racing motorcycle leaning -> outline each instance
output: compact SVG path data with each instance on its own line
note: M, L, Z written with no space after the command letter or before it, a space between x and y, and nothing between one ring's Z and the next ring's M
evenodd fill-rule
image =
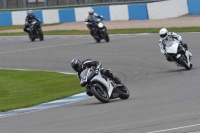
M91 22L92 24L93 29L92 27L93 38L94 38L96 42L99 42L104 39L106 42L109 42L109 38L106 27L103 22L102 20L105 18L100 18L102 19L93 20L95 21Z
M93 95L100 101L103 103L108 103L110 100L111 99L119 98L124 99L128 99L130 94L129 95L129 91L125 85L121 84L117 84L112 80L106 76L102 74L101 74L100 70L95 70L95 68L93 67L91 68L87 68L83 71L81 72L80 77L80 84L81 86L86 88L87 91Z
M41 27L41 22L34 22L36 21L32 22L29 28L28 27L29 33L29 39L32 41L36 41L34 40L39 38L41 42L42 41L43 41L44 38L43 33Z
M168 57L178 65L176 66L184 67L188 70L190 70L192 67L193 66L191 62L190 63L191 58L188 52L180 43L181 42L175 41L173 41L171 45L168 47L165 46L166 54L167 58Z

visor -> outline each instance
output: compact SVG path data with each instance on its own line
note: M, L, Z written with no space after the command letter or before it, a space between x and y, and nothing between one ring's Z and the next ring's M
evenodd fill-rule
M89 13L89 15L93 15L95 13Z
M167 33L165 34L160 35L161 38L163 38L167 36Z

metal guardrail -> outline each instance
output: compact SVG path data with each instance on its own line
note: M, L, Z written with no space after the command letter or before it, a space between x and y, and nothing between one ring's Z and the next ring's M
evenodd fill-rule
M33 9L31 10L42 9L54 9L67 8L84 7L90 6L113 5L129 4L146 3L155 2L164 1L166 0L4 0L0 1L0 8L2 7L3 5L3 9L0 9L0 11L0 12L11 11L19 11ZM7 2L11 1L10 2L10 3ZM37 2L32 2L35 1ZM30 2L32 3L27 3Z

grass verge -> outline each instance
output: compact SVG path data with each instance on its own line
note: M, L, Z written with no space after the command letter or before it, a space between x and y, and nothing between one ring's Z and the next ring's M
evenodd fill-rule
M0 31L3 30L8 30L19 29L23 29L24 27L24 25L13 25L11 26L0 26ZM43 27L48 26L58 25L62 23L54 23L52 24L44 24L40 25Z
M111 34L125 34L142 33L158 33L160 29L161 28L131 28L129 29L108 29L108 33ZM87 30L55 30L51 31L44 31L44 34L47 35L82 35L89 34L89 31ZM178 33L183 32L200 32L200 27L182 27L180 28L174 27L172 28L166 28L169 30L167 31L180 32ZM22 32L18 32L14 33L14 32L12 33L0 33L0 36L14 36L27 35L27 33Z
M79 81L76 75L71 75L63 74L55 72L35 71L31 71L9 70L2 70L4 69L0 70L0 110L1 112L20 108L28 107L42 103L47 102L58 99L70 96L79 93L86 91L84 89L80 87L79 82Z

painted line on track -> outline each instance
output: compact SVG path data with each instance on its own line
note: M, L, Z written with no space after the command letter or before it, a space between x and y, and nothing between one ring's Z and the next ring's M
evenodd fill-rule
M93 41L88 41L90 42L79 42L75 43L63 44L55 45L40 47L30 48L26 49L22 49L10 51L0 52L0 54L4 54L18 52L27 51L40 49L49 48L63 46L71 45L80 44L90 43ZM134 34L132 37L131 33L129 36L118 37L117 39L123 38L136 37Z
M193 127L198 126L200 126L200 124L193 124L195 125L191 125L179 127L168 129L161 130L150 132L146 132L149 133L159 133L169 131L181 129Z

